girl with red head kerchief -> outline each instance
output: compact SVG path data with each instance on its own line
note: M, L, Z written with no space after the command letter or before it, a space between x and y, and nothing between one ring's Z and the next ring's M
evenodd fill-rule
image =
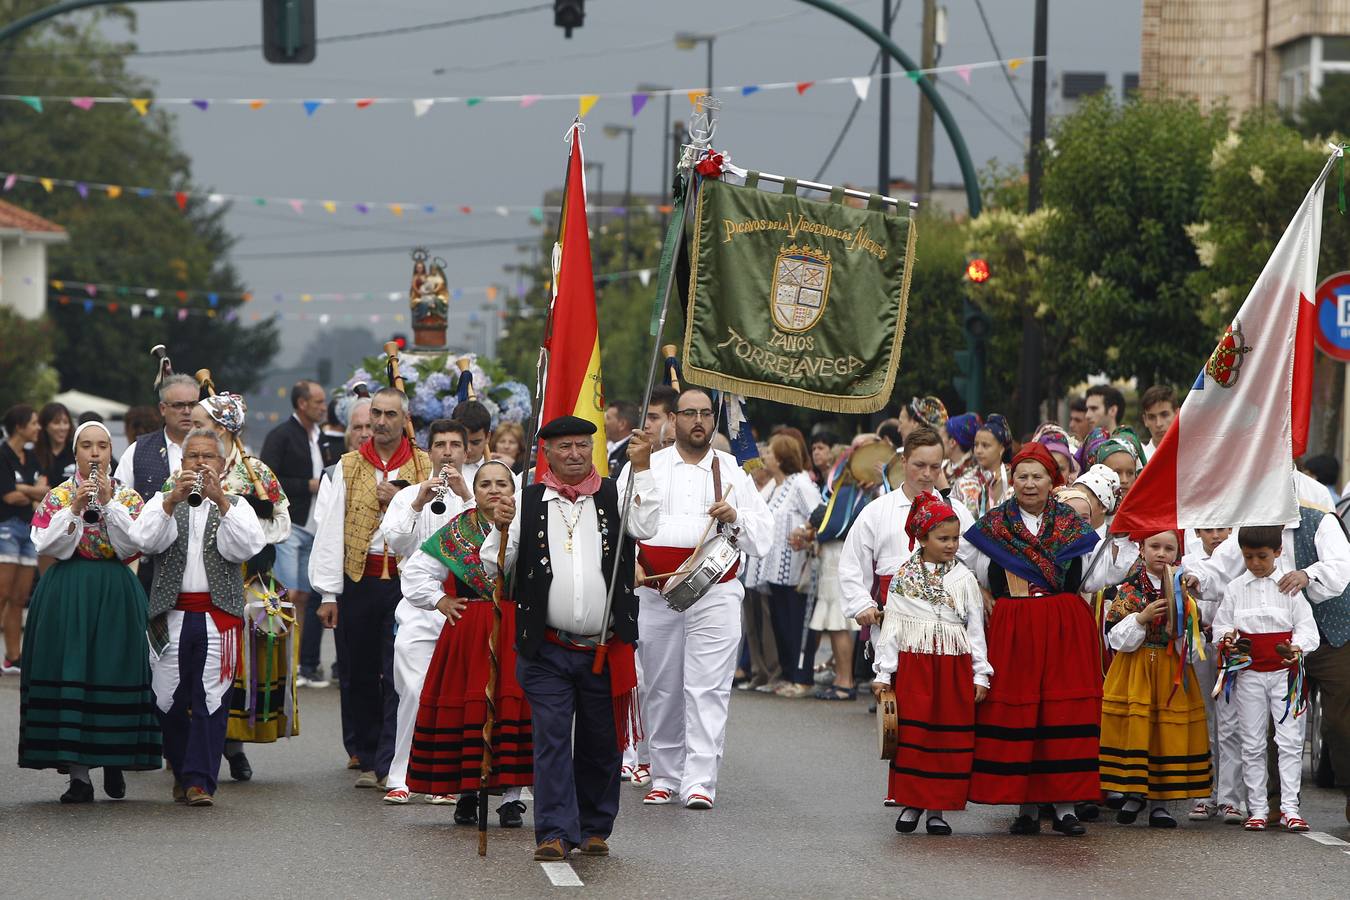
M986 660L983 600L973 572L955 558L960 540L960 521L954 508L927 491L914 497L904 526L912 554L891 581L881 633L875 645L873 692L880 696L882 689L894 680L899 722L898 749L891 763L887 796L903 807L895 827L900 833L913 833L926 809L925 831L945 836L952 833L942 811L965 808L969 788L974 742L975 705L985 698L993 671Z
M1074 812L1074 803L1099 800L1098 762L1102 691L1099 646L1094 619L1081 594L1124 580L1113 564L1094 567L1085 579L1084 564L1100 539L1089 523L1051 493L1064 479L1049 449L1032 441L1012 459L1012 497L982 517L964 536L976 551L975 574L996 601L987 632L989 665L1000 675L976 713L974 761L969 797L976 803L1019 805L1019 812L1010 830L1015 834L1039 833L1038 803L1055 804L1054 830L1070 836L1086 833Z

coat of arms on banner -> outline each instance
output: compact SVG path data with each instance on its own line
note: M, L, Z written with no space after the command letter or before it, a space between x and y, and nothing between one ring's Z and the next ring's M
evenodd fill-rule
M776 326L786 332L803 332L813 327L822 315L827 304L830 283L831 263L828 251L813 251L807 248L800 248L795 245L781 248L776 260L771 288L771 314Z
M1220 342L1213 352L1205 367L1205 371L1220 387L1231 388L1237 383L1244 355L1250 352L1252 348L1245 345L1240 321L1236 320L1227 328Z

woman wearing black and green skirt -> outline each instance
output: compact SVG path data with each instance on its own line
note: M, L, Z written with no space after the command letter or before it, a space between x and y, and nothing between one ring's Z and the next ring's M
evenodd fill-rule
M104 768L103 787L110 798L125 797L124 770L151 770L162 766L160 729L154 714L147 643L147 598L138 580L123 561L135 553L127 534L143 503L137 493L110 478L111 436L102 423L88 422L74 433L78 474L52 489L32 517L32 537L39 554L55 557L59 561L43 575L30 604L24 634L25 662L21 678L20 767L53 768L70 775L70 786L60 799L64 804L93 801L90 768Z

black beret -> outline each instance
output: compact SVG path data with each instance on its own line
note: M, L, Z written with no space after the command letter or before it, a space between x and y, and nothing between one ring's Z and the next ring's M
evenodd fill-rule
M594 423L576 416L567 415L558 417L550 421L539 430L539 439L549 439L567 436L592 435L598 430Z

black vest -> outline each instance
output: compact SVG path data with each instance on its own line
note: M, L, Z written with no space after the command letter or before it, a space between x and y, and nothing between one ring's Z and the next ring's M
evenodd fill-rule
M162 429L141 436L136 440L134 455L135 483L131 486L147 502L161 489L171 474L167 454L167 435Z
M520 535L514 573L514 595L517 605L516 625L517 653L528 659L534 659L545 633L549 594L553 573L549 560L547 503L543 502L544 486L538 483L527 486L522 492L520 513ZM621 581L614 592L610 626L618 637L628 643L636 643L638 606L633 591L633 580L635 569L635 541L625 537L618 545ZM617 487L613 479L604 478L594 498L602 546L602 570L608 587L614 571L616 545L615 536L619 534L620 517Z

